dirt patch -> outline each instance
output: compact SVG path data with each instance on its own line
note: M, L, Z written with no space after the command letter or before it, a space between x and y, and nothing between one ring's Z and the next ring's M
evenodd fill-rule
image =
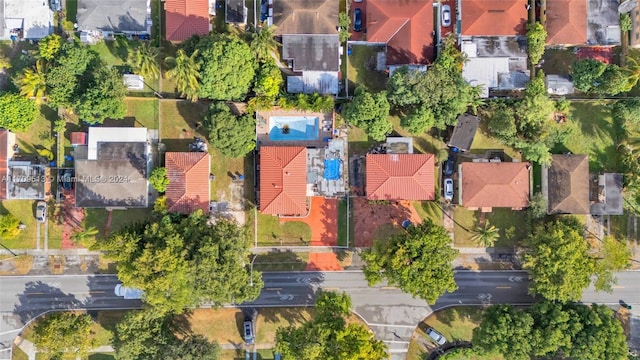
M27 274L31 271L33 263L33 256L27 255L21 255L16 257L9 256L5 259L0 260L0 275L23 275Z
M410 201L375 202L371 202L364 198L354 198L354 223L355 247L371 247L376 234L379 227L384 224L391 224L394 226L400 226L404 220L409 220L414 224L421 223L422 221L413 205Z
M630 313L628 309L622 307L617 310L615 314L615 318L619 320L621 323L624 330L625 335L628 339L630 336Z
M66 260L64 256L54 255L50 256L49 257L49 269L51 274L59 275L64 274L65 270L65 266Z

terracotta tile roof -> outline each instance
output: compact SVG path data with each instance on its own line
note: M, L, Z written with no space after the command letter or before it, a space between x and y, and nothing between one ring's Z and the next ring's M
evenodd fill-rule
M552 163L548 170L548 193L549 213L554 214L589 214L590 210L589 191L589 164L587 155L570 155L552 155Z
M387 65L429 63L434 60L434 11L432 2L421 0L367 0L366 17L367 41L387 44Z
M85 132L72 132L70 135L70 140L72 145L86 145L87 143L87 133Z
M530 178L529 167L530 163L510 162L486 163L462 162L460 171L462 200L461 205L472 208L492 207L507 208L526 208L529 204Z
M260 209L262 213L276 215L302 215L307 213L306 178L306 148L302 147L272 146L261 146L260 151Z
M587 41L587 1L565 0L554 0L552 1L547 1L546 8L546 27L548 35L546 43L550 45L566 45L585 44Z
M4 129L0 129L0 199L6 199L7 189L8 161L9 131Z
M522 35L526 34L526 25L528 17L528 12L526 8L527 1L523 0L461 0L461 10L462 17L461 22L462 29L461 34L464 36L509 36Z
M166 33L166 39L169 41L183 41L196 34L201 35L207 35L210 31L209 8L208 0L166 0L164 6L166 14L166 21L165 25Z
M367 198L371 200L435 200L435 162L433 154L367 154L366 159L366 188Z
M210 191L210 154L201 152L167 152L165 155L165 165L169 182L166 191L166 202L168 211L185 214L189 214L201 208L205 213L209 211Z

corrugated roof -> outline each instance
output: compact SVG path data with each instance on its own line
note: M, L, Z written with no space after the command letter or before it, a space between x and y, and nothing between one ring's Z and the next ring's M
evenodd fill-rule
M474 208L491 207L516 208L526 208L529 204L530 176L529 171L530 163L510 162L484 163L465 162L461 164L462 194L462 200L461 205Z
M270 146L261 146L260 151L260 209L262 213L276 215L301 215L307 213L306 178L306 148L302 147Z
M7 192L8 170L8 143L9 131L4 129L0 129L0 199L6 199Z
M546 43L549 45L568 45L583 44L587 42L587 2L583 0L582 1L568 0L555 0L546 2L546 21L547 39Z
M367 154L366 159L366 188L367 198L371 200L435 200L435 162L433 154Z
M387 64L393 65L398 64L410 64L429 63L434 60L434 11L432 2L419 0L367 0L366 17L367 41L372 42L382 42L387 44Z
M472 144L480 121L479 117L468 114L465 113L459 116L451 138L447 144L448 146L457 148L463 151L468 151Z
M210 154L201 152L168 152L165 156L165 165L169 182L166 191L166 202L168 211L185 214L189 214L199 209L208 213L210 197Z
M526 34L526 25L528 17L528 12L525 6L529 3L525 0L461 0L462 27L461 34L464 36L498 36L505 35L509 36L522 35Z
M206 35L210 32L209 9L208 0L166 0L164 5L166 16L166 22L165 26L166 32L166 39L169 41L183 41L196 34L201 35Z
M571 154L569 155L552 155L552 163L548 171L548 193L549 213L554 214L589 214L590 210L589 191L589 164L587 155L579 155Z

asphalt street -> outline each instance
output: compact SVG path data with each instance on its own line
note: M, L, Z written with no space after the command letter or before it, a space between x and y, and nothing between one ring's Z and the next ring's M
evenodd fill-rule
M456 274L456 281L459 288L455 293L443 295L432 307L422 300L415 299L395 288L383 284L373 287L368 286L363 274L358 271L338 272L311 272L267 273L263 274L265 286L257 301L238 305L242 307L272 307L313 305L316 291L321 289L347 292L352 297L354 311L366 321L379 338L386 341L392 351L399 359L406 350L416 325L433 311L455 305L470 305L504 303L515 304L527 304L534 300L527 293L528 281L526 273L521 271L487 271L483 272L461 271ZM123 299L112 292L118 281L116 275L67 275L63 276L0 276L0 348L8 348L21 328L31 319L47 311L61 309L113 309L136 308L141 305L140 301ZM611 293L596 293L591 287L584 292L583 303L617 304L622 300L629 304L640 304L640 272L625 272L616 274L619 281ZM9 352L0 350L0 359Z

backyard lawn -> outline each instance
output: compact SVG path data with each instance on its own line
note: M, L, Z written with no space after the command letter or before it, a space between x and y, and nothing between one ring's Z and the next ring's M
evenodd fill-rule
M258 231L257 238L259 246L272 246L277 245L300 246L305 246L309 244L311 237L311 228L306 223L299 221L291 221L281 222L277 216L266 215L258 212Z
M568 76L571 74L571 65L577 60L576 56L573 52L573 49L569 48L570 49L545 49L543 57L542 69L545 74L550 74Z
M375 46L351 45L352 52L348 59L348 68L349 94L351 95L357 86L362 85L366 86L369 90L374 91L384 90L388 76L385 72L375 71L377 52L381 50Z
M136 127L145 127L151 129L158 129L158 99L154 98L134 98L131 97L124 99L127 106L127 112L126 117L135 119L134 123Z

